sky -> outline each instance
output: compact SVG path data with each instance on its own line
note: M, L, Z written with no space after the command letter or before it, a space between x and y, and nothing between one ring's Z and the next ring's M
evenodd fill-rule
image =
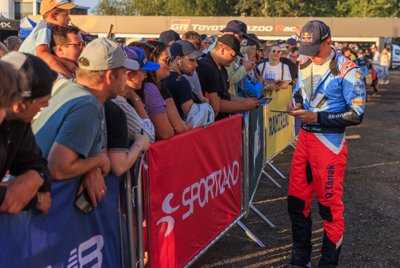
M96 6L99 1L100 0L75 0L74 3L79 5L82 6L89 7L91 9ZM89 14L92 14L91 10L89 10Z

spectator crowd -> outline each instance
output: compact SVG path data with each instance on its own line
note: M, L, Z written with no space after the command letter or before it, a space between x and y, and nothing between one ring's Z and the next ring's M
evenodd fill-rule
M205 126L236 113L252 110L259 106L260 99L272 91L289 90L297 81L299 60L303 57L298 52L299 43L296 36L285 41L271 41L261 40L255 35L247 32L246 24L238 20L229 21L220 36L209 36L192 31L180 35L172 30L162 32L158 40L141 40L124 44L105 38L98 38L86 44L78 27L70 25L69 13L75 4L43 0L39 9L43 19L23 42L16 36L7 38L4 45L0 43L0 160L0 213L16 214L23 210L35 209L40 213L48 213L51 206L51 181L78 180L77 196L83 193L87 194L93 207L97 206L108 192L105 182L110 174L120 176L131 168L141 153L157 140L165 140L198 127ZM335 43L335 50L355 62L364 69L364 76L371 70L373 94L377 94L379 82L389 83L390 50L385 49L380 53L375 45L365 50L355 44L343 44Z

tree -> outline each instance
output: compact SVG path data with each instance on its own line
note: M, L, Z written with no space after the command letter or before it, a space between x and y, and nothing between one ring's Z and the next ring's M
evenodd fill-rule
M115 0L101 0L96 6L95 8L94 6L93 12L98 15L120 15L121 10L120 8L119 1Z
M100 15L140 15L185 16L257 16L280 17L303 17L307 16L322 17L400 17L400 0L283 0L190 0L101 0L98 5L94 9L94 13Z
M400 2L397 0L349 0L347 1L338 2L337 8L341 15L347 17L396 17L400 16Z

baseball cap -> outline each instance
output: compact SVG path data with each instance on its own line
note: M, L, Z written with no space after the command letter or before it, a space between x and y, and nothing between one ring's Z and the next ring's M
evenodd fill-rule
M287 38L286 44L292 46L296 46L297 45L297 41L293 38L289 38L288 40Z
M56 79L58 75L55 71L51 70L49 66L41 59L33 55L13 51L7 54L1 58L2 61L10 63L16 70L23 73L27 82L26 87L22 89L21 97L24 99L33 99L46 96L51 94L53 83Z
M22 40L17 36L9 36L4 42L8 49L9 50L15 49L14 48L18 43L22 43Z
M244 22L237 20L232 20L228 22L226 26L221 32L233 32L237 34L239 34L248 39L249 38L247 34L247 26Z
M52 10L55 8L65 9L66 10L70 10L76 7L76 5L67 0L42 0L40 6L40 14L43 15Z
M172 30L166 30L161 33L159 37L159 41L160 41L166 44L167 45L172 41L176 41L181 40L181 39L178 33Z
M161 66L157 63L153 62L147 60L144 50L141 48L133 46L126 46L124 49L126 54L128 58L134 60L138 62L140 67L140 70L147 71L155 71L159 69L160 67Z
M110 39L102 37L103 38L98 38L90 42L83 50L78 60L78 64L81 69L93 71L98 71L114 69L120 67L124 67L130 70L139 70L140 67L138 62L134 60L128 58L123 49L119 45L118 43Z
M323 22L318 20L313 20L306 23L303 27L300 34L300 43L299 54L310 56L315 56L318 52L320 45L327 39L331 36L330 28Z
M230 34L226 34L222 36L217 40L220 42L226 45L235 51L237 57L238 56L243 57L243 56L240 51L240 42L237 38Z
M204 54L195 48L193 44L186 40L180 40L171 45L170 50L171 55L172 57L181 56L186 56L193 59L196 59Z

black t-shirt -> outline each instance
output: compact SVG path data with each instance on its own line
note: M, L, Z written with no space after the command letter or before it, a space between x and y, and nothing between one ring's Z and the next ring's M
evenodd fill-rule
M229 87L229 79L228 74L224 66L220 70L214 61L209 53L208 53L198 61L197 71L200 82L203 92L212 93L216 92L220 98L226 100L230 100ZM229 114L219 112L215 120L219 120L229 116Z
M191 86L188 80L181 75L176 72L171 72L170 76L162 80L162 85L163 83L166 88L168 88L174 100L175 104L182 119L185 119L185 115L181 107L181 105L187 102L188 101L193 100L193 95Z
M129 150L129 143L127 125L127 119L125 114L121 108L118 105L111 101L107 101L104 106L105 110L105 114L107 130L107 150Z
M162 83L161 82L160 92L162 96L162 97L164 100L170 98L172 98L172 95L167 87Z
M224 66L220 70L214 61L209 53L208 53L198 61L197 71L199 78L201 86L204 92L212 93L217 92L219 97L226 100L230 100L229 87L229 79L228 74Z

